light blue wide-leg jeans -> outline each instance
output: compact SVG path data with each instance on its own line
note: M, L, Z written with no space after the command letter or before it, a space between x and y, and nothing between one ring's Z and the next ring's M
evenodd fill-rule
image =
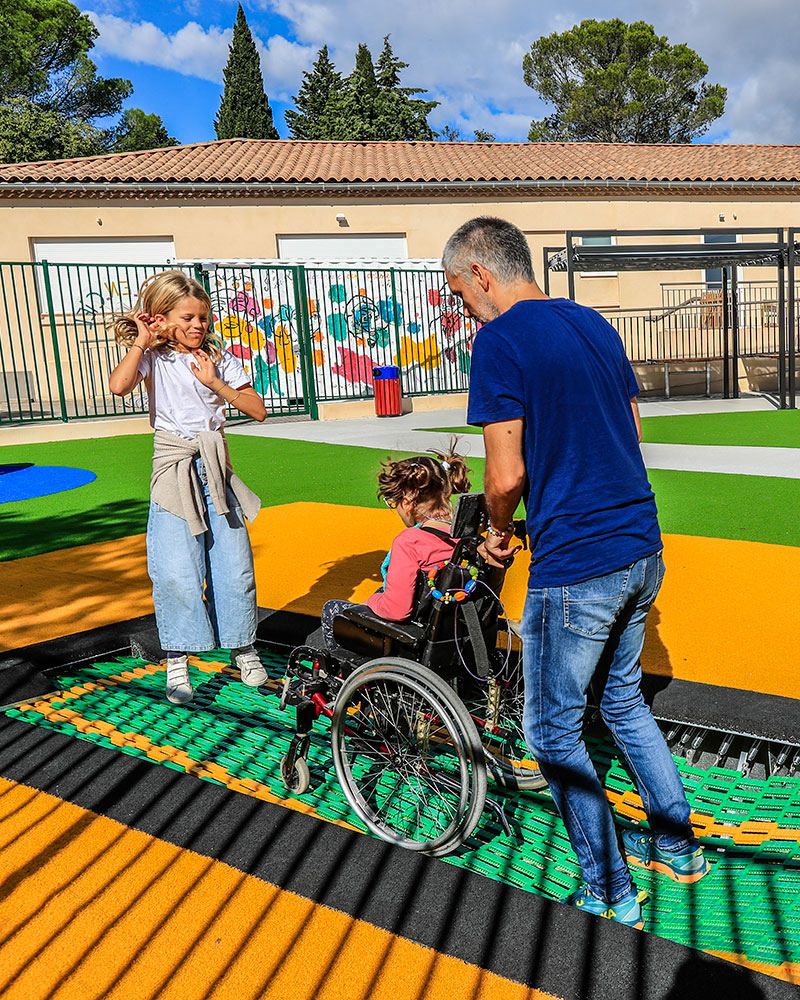
M197 458L197 466L204 488L208 530L199 536L192 535L185 521L151 501L147 531L148 571L153 584L153 598L160 643L164 650L199 652L217 648L238 648L248 646L254 641L257 621L256 591L252 551L242 512L231 490L227 491L228 514L217 514L209 494L202 464Z
M658 845L665 850L681 851L695 844L687 799L677 769L661 733L641 693L641 652L644 644L646 615L660 588L664 570L660 552L623 569L568 587L529 589L522 622L525 704L523 720L524 735L546 778L590 890L600 898L613 903L631 890L631 877L619 849L613 817L603 789L581 736L589 683L597 671L599 681L605 681L600 704L601 713L632 772Z

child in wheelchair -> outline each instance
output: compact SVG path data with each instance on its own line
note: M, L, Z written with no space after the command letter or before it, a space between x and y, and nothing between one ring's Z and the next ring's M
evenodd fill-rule
M348 608L358 607L367 609L375 617L397 622L407 620L413 612L419 574L441 565L450 560L458 540L451 535L453 513L451 496L470 491L469 471L465 459L454 451L456 440L451 440L447 453L434 452L398 461L384 461L378 477L378 495L389 508L395 510L405 527L397 536L381 568L384 579L383 587L360 606L344 600L329 600L322 609L321 630L325 646L331 651L339 650L332 631L334 618Z

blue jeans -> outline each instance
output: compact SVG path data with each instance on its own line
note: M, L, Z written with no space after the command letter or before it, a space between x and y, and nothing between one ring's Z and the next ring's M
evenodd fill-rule
M675 763L641 693L641 653L644 641L646 616L661 586L665 566L659 552L620 570L571 586L528 589L522 624L525 701L523 724L526 741L546 778L590 890L600 898L613 903L632 889L631 877L620 851L610 806L581 736L589 683L594 676L603 685L600 712L633 774L658 847L681 852L695 845L687 799Z
M153 598L160 643L164 650L198 652L218 648L238 648L250 645L254 641L257 622L256 591L252 551L242 512L231 490L227 491L228 514L217 515L209 493L202 462L197 458L197 467L204 487L208 530L199 536L191 536L187 522L151 501L147 530L148 571L153 584Z

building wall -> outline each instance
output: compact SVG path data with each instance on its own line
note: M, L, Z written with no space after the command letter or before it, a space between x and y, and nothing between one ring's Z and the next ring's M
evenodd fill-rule
M438 257L449 234L464 221L478 214L500 215L513 221L528 234L537 275L541 275L543 246L562 246L566 229L654 229L800 226L800 205L790 197L727 199L679 195L655 198L581 198L436 199L380 198L292 199L128 200L97 199L0 200L0 226L4 235L2 258L9 261L32 261L32 240L47 237L173 237L178 258L276 258L279 234L405 233L410 257ZM590 306L655 307L661 303L661 282L702 281L702 271L658 273L625 273L615 277L576 277L576 297ZM566 295L566 275L553 275L551 294ZM341 228L335 218L343 212L349 227Z

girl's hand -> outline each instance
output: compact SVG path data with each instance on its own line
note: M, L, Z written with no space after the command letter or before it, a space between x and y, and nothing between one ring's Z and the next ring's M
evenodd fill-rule
M134 319L137 329L137 335L134 342L144 351L150 348L157 342L157 338L155 324L155 318L150 316L148 313L141 312L134 315Z
M214 389L214 383L220 383L216 388L220 388L223 384L219 378L214 362L206 352L200 349L193 351L193 356L200 364L191 363L191 369L197 379L208 388Z

